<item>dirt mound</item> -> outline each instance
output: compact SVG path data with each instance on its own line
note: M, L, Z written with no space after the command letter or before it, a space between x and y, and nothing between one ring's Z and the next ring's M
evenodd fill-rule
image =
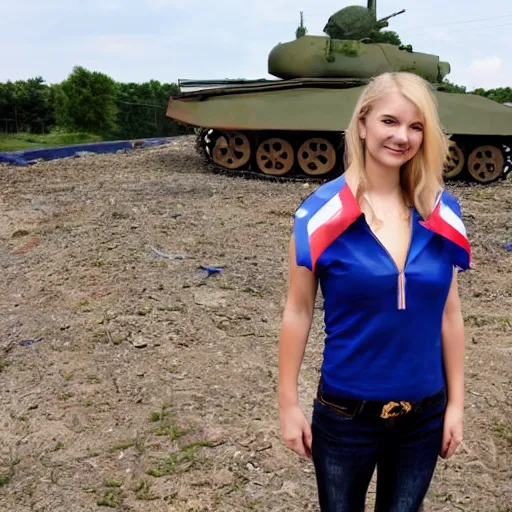
M285 449L280 440L276 404L277 344L287 276L287 251L294 209L313 188L300 183L274 183L230 178L206 172L194 150L193 138L185 137L165 146L112 155L97 155L38 164L27 168L0 166L0 260L2 280L0 328L0 410L0 510L70 512L102 510L110 506L129 511L317 511L313 465ZM426 504L426 510L509 511L512 503L512 254L503 245L511 241L512 184L501 183L490 186L449 185L450 190L460 199L474 252L475 270L459 276L467 336L467 407L464 445L452 459L440 462ZM317 311L301 375L301 398L305 412L309 415L322 355L322 314ZM216 267L220 272L209 275L203 267Z

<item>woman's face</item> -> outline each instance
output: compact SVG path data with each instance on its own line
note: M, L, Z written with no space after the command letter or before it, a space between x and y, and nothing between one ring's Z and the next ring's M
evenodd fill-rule
M399 168L412 158L418 152L423 140L423 123L421 115L418 109L413 103L398 92L393 92L386 95L372 105L370 112L359 125L360 137L365 138L366 158L383 167L395 169Z

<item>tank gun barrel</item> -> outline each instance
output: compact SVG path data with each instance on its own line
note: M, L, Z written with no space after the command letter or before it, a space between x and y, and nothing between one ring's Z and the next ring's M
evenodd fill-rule
M377 19L376 10L376 0L368 0L367 7L368 11L370 11L373 15L375 20Z
M381 19L377 21L378 24L387 22L387 20L392 19L390 18L395 17L407 11L405 9L401 9L403 10L394 13Z

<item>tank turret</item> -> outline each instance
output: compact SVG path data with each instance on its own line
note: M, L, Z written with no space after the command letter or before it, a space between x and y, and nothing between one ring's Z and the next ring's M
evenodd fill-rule
M350 78L365 79L388 71L408 71L418 74L432 83L441 82L450 71L449 63L440 61L439 56L423 53L413 52L411 47L385 42L385 35L394 35L388 40L399 39L394 32L381 32L381 29L388 26L388 20L395 16L402 14L405 10L394 13L381 19L377 19L376 10L376 0L369 0L367 6L348 6L332 14L324 28L325 36L317 36L305 35L305 30L296 33L296 40L279 44L271 50L268 59L268 72L278 78L289 79L302 77L315 78Z
M360 6L348 6L338 11L331 16L324 28L324 32L330 37L335 39L350 40L366 40L369 42L375 41L376 35L381 29L389 25L388 20L396 16L405 12L405 10L399 11L379 20L377 19L376 10L376 0L368 0L367 8Z

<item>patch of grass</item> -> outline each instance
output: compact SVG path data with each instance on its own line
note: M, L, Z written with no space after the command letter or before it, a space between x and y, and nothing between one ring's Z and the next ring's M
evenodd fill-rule
M113 488L117 488L122 487L123 484L124 483L116 480L108 480L103 484L107 487Z
M16 134L0 134L0 151L17 151L27 149L49 148L53 147L100 142L104 139L100 136L86 133L62 133L56 132L43 135L20 132Z
M112 491L107 491L103 496L103 497L98 500L97 503L98 506L104 506L113 508L117 507L121 505L121 497L116 493Z
M63 376L65 380L69 381L70 380L74 377L73 376L72 374L68 374Z
M0 488L4 487L8 485L11 479L11 476L9 475L0 475Z
M64 448L64 444L62 442L58 442L55 447L54 450L55 451L56 451L60 450Z
M209 447L211 448L215 446L214 442L208 441L202 441L200 442L194 443L187 445L182 448L182 450L186 450L195 449L199 447Z
M155 434L158 436L169 436L172 441L178 439L189 432L185 429L181 429L172 425L166 424L165 423L158 426L155 430Z
M59 395L59 399L62 401L66 401L70 398L73 397L73 393L71 392L64 392Z
M495 432L497 436L504 440L512 448L512 423L502 423L494 422L492 428L493 432Z
M95 375L88 375L87 378L90 382L97 383L101 382L100 381L99 377Z
M124 442L113 446L110 451L113 452L114 452L127 449L134 446L135 445L135 441L133 440L128 440Z
M188 449L183 449L178 452L173 452L160 464L158 468L153 468L146 471L147 474L156 478L169 475L173 473L190 467L196 459L197 453L197 447L193 447Z
M161 412L152 412L150 415L149 421L152 422L154 422L159 421L163 419L162 414Z
M87 452L90 457L95 457L99 455L99 453L95 451L91 448L87 448Z
M139 500L149 501L157 499L157 498L158 497L151 493L150 488L150 483L146 480L142 480L139 484L135 489L136 497Z
M147 474L156 478L169 475L177 472L186 471L192 467L197 460L199 447L211 447L215 445L209 441L205 441L187 445L181 448L179 451L171 453L166 459L159 464L157 468L151 468L146 471Z
M91 260L90 264L94 267L101 267L105 265L105 264L104 260L100 259L94 259L96 260Z
M0 358L0 373L6 368L11 364L6 360L1 358Z
M160 424L152 431L158 436L169 436L171 440L175 440L183 436L188 432L186 429L182 429L171 424L169 420L170 413L167 405L163 405L160 411L155 411L150 414L149 421L153 423L160 422Z

